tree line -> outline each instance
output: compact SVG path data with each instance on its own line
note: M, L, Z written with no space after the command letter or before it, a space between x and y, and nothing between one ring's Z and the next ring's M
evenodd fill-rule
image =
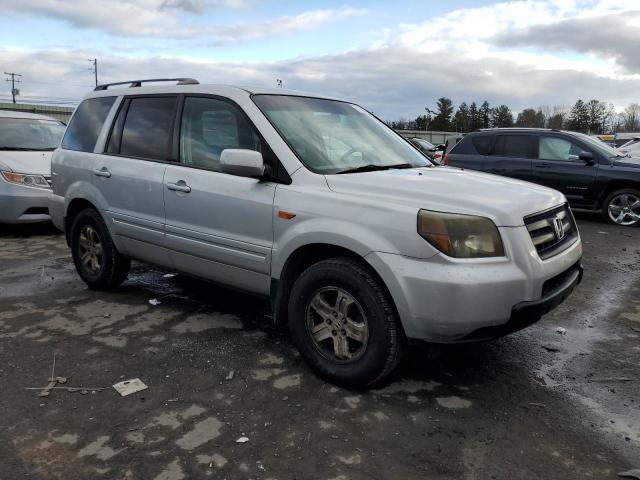
M594 99L585 102L579 98L571 108L544 105L536 108L526 108L515 116L507 105L490 106L486 100L479 105L474 101L469 104L463 101L456 109L450 98L442 97L437 100L436 109L425 108L427 113L410 120L404 119L388 122L391 127L397 129L468 132L482 128L507 127L542 128L563 129L592 134L602 134L620 132L640 132L640 104L632 103L621 112L617 112L613 104Z

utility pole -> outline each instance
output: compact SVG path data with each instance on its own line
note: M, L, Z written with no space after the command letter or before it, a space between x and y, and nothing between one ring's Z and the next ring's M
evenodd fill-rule
M4 72L4 74L10 76L11 78L10 80L6 79L7 83L8 82L10 81L12 86L11 90L13 102L13 104L16 104L16 95L19 95L19 91L15 86L16 83L20 83L21 81L20 79L16 80L16 77L20 77L23 75L12 72Z
M92 69L94 73L95 81L95 86L99 85L98 84L98 69L97 58L93 58L95 59L88 59L88 61L92 63Z

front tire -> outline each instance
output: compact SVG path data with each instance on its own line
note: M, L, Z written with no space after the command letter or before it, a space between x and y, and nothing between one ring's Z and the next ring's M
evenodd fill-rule
M393 371L402 357L405 341L399 320L388 294L377 277L358 261L346 257L320 261L303 272L294 284L289 301L289 328L293 341L302 356L319 376L331 382L350 387L366 387L379 382Z
M640 226L640 191L636 189L622 189L613 192L603 201L602 213L608 222L623 226Z
M77 215L72 224L70 236L71 252L76 269L81 278L91 289L100 290L107 290L115 288L125 280L129 272L131 260L119 253L114 245L107 227L103 219L97 211L88 207Z

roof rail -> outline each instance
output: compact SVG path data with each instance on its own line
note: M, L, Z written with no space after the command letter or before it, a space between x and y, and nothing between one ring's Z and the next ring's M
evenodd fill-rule
M151 82L166 82L177 81L176 85L192 85L199 84L198 80L191 78L159 78L157 79L147 79L127 81L121 82L117 82L99 85L94 88L94 92L95 91L107 90L110 86L120 85L124 85L129 84L129 88L139 87L142 86L142 83Z

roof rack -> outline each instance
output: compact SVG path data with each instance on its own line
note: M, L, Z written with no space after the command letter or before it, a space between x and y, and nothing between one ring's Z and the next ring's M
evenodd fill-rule
M142 83L151 82L166 82L177 81L176 85L193 85L201 83L197 80L192 78L160 78L158 79L148 79L127 81L121 82L117 82L99 85L94 88L94 92L95 91L107 90L109 87L117 85L124 85L129 84L129 88L139 87L142 86Z

